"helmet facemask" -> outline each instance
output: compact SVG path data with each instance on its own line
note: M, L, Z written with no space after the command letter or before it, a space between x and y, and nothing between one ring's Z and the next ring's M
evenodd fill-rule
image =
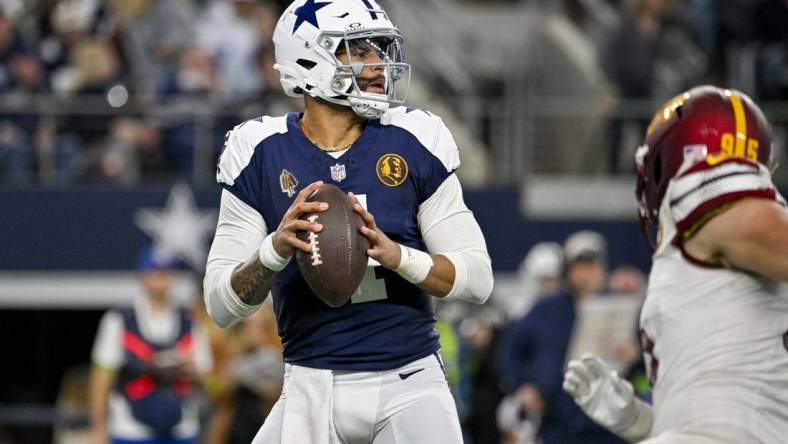
M334 56L336 67L331 84L332 97L321 97L328 101L351 107L359 116L369 119L379 118L391 105L398 106L404 104L410 81L410 66L404 62L404 51L402 45L402 38L396 30L377 31L345 32L342 36L334 35L321 35L320 40L325 44L333 39L341 39Z
M635 155L635 159L637 171L636 196L638 204L638 214L640 225L641 233L651 249L655 251L657 242L654 238L651 228L657 222L658 216L655 211L650 210L648 202L648 182L655 179L649 176L646 163L646 158L649 153L649 147L646 143L637 148Z

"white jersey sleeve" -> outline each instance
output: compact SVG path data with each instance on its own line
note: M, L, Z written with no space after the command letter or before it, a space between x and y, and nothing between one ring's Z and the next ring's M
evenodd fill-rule
M234 268L256 254L267 233L265 222L259 213L227 190L222 191L220 209L216 232L209 254L204 281L204 296L207 310L212 319L219 325L224 328L234 325L243 318L256 312L261 305L248 305L242 302L232 288L230 278Z
M429 252L443 255L451 261L455 268L455 280L451 292L445 297L449 299L454 298L476 303L484 303L492 291L493 277L490 259L482 232L472 213L466 206L463 200L461 186L456 176L452 173L419 208L417 218L423 238Z

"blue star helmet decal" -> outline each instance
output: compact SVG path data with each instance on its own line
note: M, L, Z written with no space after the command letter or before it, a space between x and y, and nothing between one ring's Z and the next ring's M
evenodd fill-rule
M314 0L307 0L305 4L295 10L295 14L297 17L293 30L293 35L298 29L302 23L307 22L313 25L314 27L319 29L316 13L317 11L332 3L330 2L322 2L318 3Z
M372 11L374 9L372 5L373 4L370 4L369 0L362 0L364 4L370 11L370 15L373 20L377 20L377 13Z

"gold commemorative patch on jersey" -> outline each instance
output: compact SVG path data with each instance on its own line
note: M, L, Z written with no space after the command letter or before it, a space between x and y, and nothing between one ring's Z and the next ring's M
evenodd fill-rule
M279 178L280 186L282 192L287 194L289 198L292 197L298 184L298 182L294 175L286 169L283 169L281 173Z
M392 187L401 185L406 179L409 172L408 165L404 158L397 154L393 153L388 153L380 157L377 162L376 167L377 176L384 185Z

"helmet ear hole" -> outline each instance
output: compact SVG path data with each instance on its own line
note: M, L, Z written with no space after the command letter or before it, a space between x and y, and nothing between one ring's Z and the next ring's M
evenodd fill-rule
M318 63L309 60L303 59L299 59L295 62L299 65L307 70L310 70L315 67Z
M653 178L654 184L659 184L661 180L662 172L662 166L661 157L659 156L655 158L654 165L654 173L653 171L654 176Z

